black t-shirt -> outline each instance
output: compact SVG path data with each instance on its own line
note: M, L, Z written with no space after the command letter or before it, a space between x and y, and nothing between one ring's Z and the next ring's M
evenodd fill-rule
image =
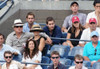
M83 30L78 33L80 34L76 37L75 38L75 33L72 33L72 27L68 30L69 31L67 32L71 34L70 39L80 39L81 35ZM71 42L74 47L78 45L79 43L79 41L75 41L71 40Z

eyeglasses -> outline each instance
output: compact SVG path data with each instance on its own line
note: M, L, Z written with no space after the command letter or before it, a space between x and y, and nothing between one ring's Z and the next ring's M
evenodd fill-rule
M6 60L8 58L12 58L12 56L5 56Z
M96 55L97 49L95 49L95 51L94 55Z
M73 23L75 24L80 23L77 21L75 22Z
M75 61L77 64L81 63L82 65L83 61L79 62Z
M20 28L18 27L22 28L24 26L15 26L15 28Z
M50 57L53 59L58 59L60 57Z
M97 24L95 22L91 22L90 24Z

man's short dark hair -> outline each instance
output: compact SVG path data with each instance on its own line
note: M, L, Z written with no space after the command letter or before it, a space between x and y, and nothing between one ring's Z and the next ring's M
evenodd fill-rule
M4 52L4 56L5 58L5 54L11 54L12 57L13 55L14 54L10 51L6 51Z
M78 54L74 57L74 61L75 59L82 60L80 59L84 60L83 56L82 56Z
M4 35L0 33L0 36L3 36L4 39L6 37Z
M73 4L77 4L75 5L79 6L78 2L73 2L70 4L70 8Z
M54 17L47 17L46 22L47 25L48 23L48 21L54 21L54 22L56 21L52 18Z
M26 16L27 19L29 15L33 15L34 19L35 17L35 16L33 12L28 12Z
M51 57L52 55L56 55L60 56L58 51L54 51L51 53Z
M94 0L93 4L94 6L98 3L100 3L100 0Z

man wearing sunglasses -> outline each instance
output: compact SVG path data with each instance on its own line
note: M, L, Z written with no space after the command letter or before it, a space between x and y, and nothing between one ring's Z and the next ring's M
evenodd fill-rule
M98 41L99 37L99 36L98 32L95 31L91 32L91 36L90 34L91 38L91 42L87 43L84 48L83 52L84 60L89 61L91 61L91 65L92 65L96 62L100 62L100 41Z
M84 66L83 65L83 60L84 60L82 56L80 55L76 55L74 58L74 62L75 66L72 66L68 69L89 69L87 68Z
M26 67L24 65L17 61L11 59L13 59L13 53L10 51L5 51L4 54L4 58L6 62L6 64L5 62L2 66L2 69L26 69Z
M51 54L51 59L53 62L53 66L52 64L49 68L48 66L48 69L66 69L66 67L62 64L59 62L60 58L60 56L58 52L57 51L53 51Z
M86 25L88 28L89 19L91 18L95 18L97 21L97 26L100 27L100 0L94 0L93 4L95 11L88 13L88 15L86 21Z
M90 18L89 23L89 28L87 28L84 30L83 30L80 40L91 40L91 39L90 35L92 31L97 31L100 36L100 29L100 28L97 27L97 22L95 18ZM84 48L84 45L88 42L83 41L79 41L79 46L83 46ZM99 41L100 39L100 38L99 36Z
M0 33L0 60L4 61L4 52L8 50L10 50L13 54L14 55L15 55L18 60L18 57L22 54L17 50L8 45L4 44L3 44L5 39L4 35ZM0 64L3 64L3 62L0 62ZM15 60L15 57L14 58Z
M29 32L23 32L23 24L21 20L22 19L18 19L14 20L14 23L12 27L13 27L14 31L7 36L6 43L7 44L18 50L22 53L24 49L23 44L25 44L27 39L34 36L34 34ZM42 36L46 38L48 38L48 36L47 35L43 33L44 34L39 34Z

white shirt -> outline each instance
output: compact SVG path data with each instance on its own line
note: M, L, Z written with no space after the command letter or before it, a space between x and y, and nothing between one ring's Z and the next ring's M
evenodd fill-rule
M26 62L35 63L35 62L37 59L40 63L41 62L42 54L40 51L31 59L32 58L27 58L25 59L23 55L22 62ZM43 68L39 65L34 69L41 69ZM27 64L27 67L31 66L33 64Z
M88 29L83 30L80 40L91 40L90 34L91 34L90 28L86 28ZM100 28L96 28L97 33L98 31L99 37L99 41L100 39ZM79 43L84 44L86 42L83 41L79 41Z
M71 66L71 67L68 68L70 69L75 69L75 66ZM89 69L84 66L82 66L82 69Z
M91 18L95 18L97 20L97 15L96 17L95 11L88 13L86 21L86 23L89 23L89 19ZM98 23L99 22L97 22L97 23Z
M12 60L10 65L8 69L23 69L24 67L24 65L17 61L13 60ZM3 64L1 69L7 69L6 63Z

